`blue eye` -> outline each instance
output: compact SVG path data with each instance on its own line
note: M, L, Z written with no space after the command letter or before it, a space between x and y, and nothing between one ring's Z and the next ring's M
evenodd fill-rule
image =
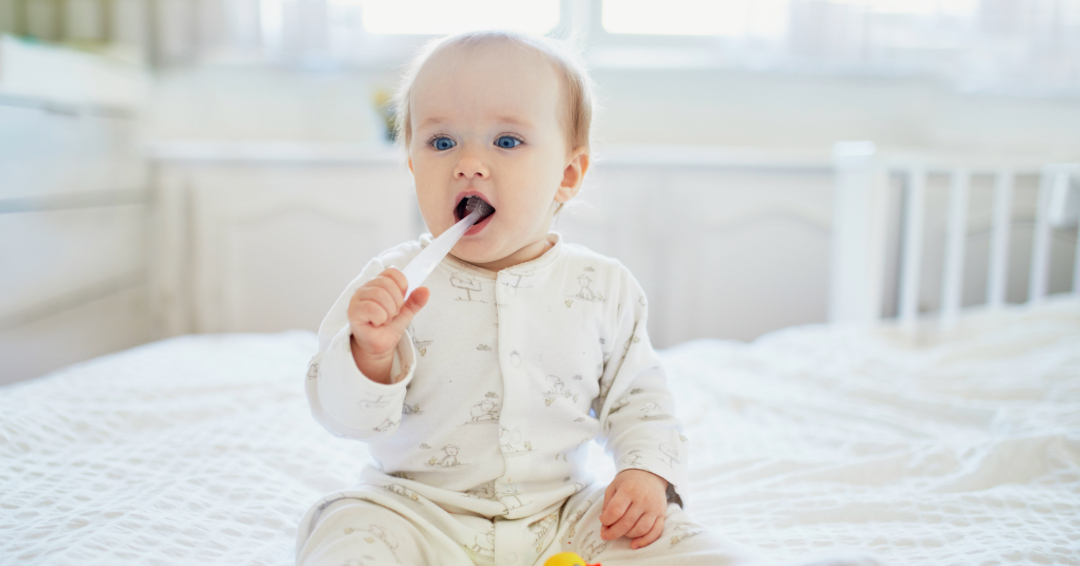
M438 137L429 142L434 148L440 151L448 150L452 148L457 144L449 138L445 137Z
M511 149L523 143L521 140L512 136L501 136L495 141L495 145L501 148L507 149Z

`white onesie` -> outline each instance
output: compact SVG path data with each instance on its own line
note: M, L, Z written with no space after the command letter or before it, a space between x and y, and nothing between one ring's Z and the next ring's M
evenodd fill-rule
M385 386L361 375L352 358L346 310L355 290L390 266L402 269L431 238L394 247L370 262L340 297L320 327L320 351L311 362L306 387L313 414L324 427L337 434L368 442L375 467L364 471L364 480L380 486L395 481L441 504L488 516L527 517L567 498L592 480L586 468L588 442L602 435L619 471L632 468L650 471L669 481L677 498L686 486L685 442L660 361L645 334L647 304L643 292L624 265L582 247L565 243L552 233L553 247L538 259L494 273L448 256L424 283L431 291L431 301L415 316L409 334L398 344L394 383Z

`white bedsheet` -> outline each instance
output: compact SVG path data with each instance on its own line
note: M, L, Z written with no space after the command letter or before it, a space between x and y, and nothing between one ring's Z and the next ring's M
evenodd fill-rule
M967 316L954 338L916 345L889 329L871 332L851 328L812 326L780 331L750 344L704 340L679 346L664 353L693 448L691 512L701 521L777 559L854 548L870 549L892 564L1080 564L1080 304L1058 301L1037 308ZM317 346L313 334L299 333L182 337L95 360L30 382L0 388L0 564L291 564L296 520L319 495L351 483L366 452L362 444L332 437L311 421L302 392L303 367Z

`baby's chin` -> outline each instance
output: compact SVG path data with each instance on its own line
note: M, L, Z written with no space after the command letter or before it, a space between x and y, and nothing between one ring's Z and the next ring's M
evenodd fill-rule
M478 267L492 271L498 271L537 259L551 248L546 234L544 238L531 242L526 242L519 244L502 241L498 246L490 240L476 240L460 242L451 252L455 257Z
M450 252L453 256L462 261L479 267L483 267L500 263L508 259L509 255L485 248L480 242L460 242Z

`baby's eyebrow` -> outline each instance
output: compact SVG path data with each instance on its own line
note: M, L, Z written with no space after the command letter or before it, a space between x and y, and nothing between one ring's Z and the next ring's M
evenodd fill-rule
M501 116L496 118L500 124L511 124L522 125L526 127L532 127L532 124L525 120L511 116Z
M508 124L517 125L526 128L533 128L533 124L526 120L517 117L511 116L499 116L495 118L499 124Z
M497 116L493 119L499 124L503 124L516 125L525 128L534 128L533 124L527 120L514 116ZM421 129L431 126L437 126L448 121L441 117L431 117L422 121L416 128Z
M442 118L434 117L433 118L429 118L425 120L416 127L419 129L429 126L437 125L443 123L444 120Z

